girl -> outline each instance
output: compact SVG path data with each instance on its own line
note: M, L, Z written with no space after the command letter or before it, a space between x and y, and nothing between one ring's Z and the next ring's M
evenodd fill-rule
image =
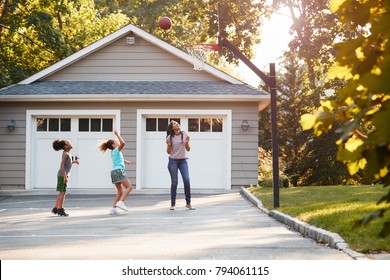
M132 189L132 186L130 182L125 173L125 163L130 163L124 159L121 151L125 145L125 142L116 129L114 129L114 133L118 140L112 139L106 140L99 144L98 149L103 153L107 151L107 149L111 150L111 156L113 163L113 167L111 172L111 176L112 182L115 186L117 190L117 193L114 199L113 207L110 211L110 214L113 215L117 214L117 207L125 211L128 211L124 203L125 200ZM122 186L126 189L123 192Z
M59 139L53 141L52 146L55 151L63 150L60 168L57 174L57 190L59 193L56 202L52 211L53 214L57 214L60 216L69 216L65 211L63 207L64 200L65 196L70 173L73 164L79 164L77 159L72 161L70 151L73 148L69 140L57 140Z
M168 168L171 178L171 205L170 210L175 210L177 189L178 181L178 171L179 169L183 179L186 203L186 207L191 210L196 210L191 205L191 199L190 182L189 175L188 166L186 158L186 151L189 152L190 150L190 143L189 145L190 138L187 134L181 131L180 124L175 121L171 121L167 128L167 135L166 140L167 148L167 152L169 155L169 159Z

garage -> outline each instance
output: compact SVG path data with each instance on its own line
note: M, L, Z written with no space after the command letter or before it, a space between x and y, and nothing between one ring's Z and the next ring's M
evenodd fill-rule
M180 123L182 130L188 132L191 138L190 142L191 148L187 158L189 166L191 183L191 188L208 189L225 189L230 188L230 149L229 145L231 136L231 112L227 110L190 110L186 111L178 110L161 110L157 112L156 110L138 110L138 116L141 133L138 133L139 137L137 150L139 153L137 166L142 166L137 171L137 188L147 189L150 188L170 188L170 179L167 167L168 158L165 141L167 124L172 120L178 121ZM183 187L182 182L180 182L178 187Z
M31 170L29 176L31 185L27 188L40 189L52 189L56 187L56 174L59 169L62 151L54 151L52 148L52 143L54 139L66 139L70 140L73 146L71 154L79 158L80 165L73 165L71 172L71 179L68 187L72 189L81 188L112 188L110 173L112 165L109 153L102 154L97 150L97 146L100 140L113 137L113 128L116 127L119 116L119 111L43 111L27 111L31 141L29 141L26 164L30 166L25 170Z
M168 158L165 142L167 124L172 120L176 120L181 124L182 130L188 132L191 138L191 150L188 155L191 183L192 188L207 189L226 189L230 187L230 142L231 110L138 110L137 129L142 133L137 133L137 167L137 176L136 189L170 189L170 178L167 169ZM51 189L55 187L55 181L60 162L61 152L57 152L52 149L52 143L54 139L68 139L73 143L72 156L79 157L80 165L73 165L69 189L85 189L92 188L96 189L112 188L109 173L112 164L109 152L105 154L98 153L97 146L100 140L113 137L113 128L119 125L120 111L64 111L39 111L28 111L29 127L31 138L26 164L30 166L25 170L31 170L29 188L38 189ZM180 181L179 188L183 187Z
M179 121L183 130L189 132L191 139L191 151L187 154L192 188L210 190L215 189L222 190L257 184L258 172L258 113L269 104L269 94L249 86L224 72L206 64L204 71L193 70L193 57L177 48L132 25L128 25L16 84L0 90L0 189L44 189L55 190L56 176L60 164L61 152L52 151L52 141L57 138L69 139L73 144L72 154L80 159L80 166L73 166L69 189L98 189L113 188L110 178L111 162L109 153L102 155L97 149L98 141L113 137L113 129L118 128L127 143L122 155L133 163L126 167L126 172L136 189L170 189L170 179L167 167L168 157L165 144L166 126L171 119ZM128 44L128 37L133 37L133 44Z

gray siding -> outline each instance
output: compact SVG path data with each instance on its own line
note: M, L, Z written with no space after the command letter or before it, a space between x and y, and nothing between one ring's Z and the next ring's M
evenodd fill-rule
M26 127L26 120L25 109L22 107L17 108L4 104L0 104L0 189L8 188L15 189L24 189L25 185L25 169ZM16 120L16 128L14 131L10 132L7 127L11 120Z
M244 104L233 109L232 126L232 182L231 180L232 187L236 187L253 185L257 185L258 171L258 161L257 157L258 143L258 110L256 104ZM247 120L250 126L247 131L243 131L241 127L242 120Z
M133 162L136 162L136 116L137 109L157 109L172 108L172 104L165 104L153 102L147 103L131 103L133 102L121 103L110 102L104 103L54 103L49 102L45 103L0 103L0 189L15 188L24 188L25 183L26 115L26 110L86 110L98 110L121 109L121 133L127 143L123 151L124 156ZM175 108L186 109L212 109L219 110L232 109L232 176L231 181L233 187L253 185L257 185L257 174L258 164L257 160L258 130L258 115L257 104L253 103L225 103L221 102L215 103L193 102L189 103L179 102L174 104ZM127 174L135 185L136 179L136 165L132 164L128 169ZM17 123L17 128L12 132L8 132L7 125L13 118ZM241 127L241 123L244 119L249 121L251 127L246 131L242 131Z
M178 81L182 80L189 81L217 81L217 78L203 71L197 71L193 70L193 65L154 45L142 38L136 37L135 45L130 45L126 44L126 36L123 36L111 44L76 62L50 76L45 79L46 81L57 80L85 80L83 81L92 80L136 80L169 81L173 80Z

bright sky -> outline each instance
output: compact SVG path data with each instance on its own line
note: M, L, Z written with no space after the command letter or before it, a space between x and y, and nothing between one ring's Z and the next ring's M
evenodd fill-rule
M283 10L279 11L285 15L275 14L269 21L264 24L262 33L261 44L257 46L255 56L256 57L250 61L262 71L269 72L269 63L275 63L276 71L278 71L278 60L281 56L283 51L287 50L287 45L291 37L288 32L289 28L292 23L292 19L287 16L289 14L288 10ZM257 87L261 81L259 77L243 63L240 63L239 70L241 78L247 83L255 87Z

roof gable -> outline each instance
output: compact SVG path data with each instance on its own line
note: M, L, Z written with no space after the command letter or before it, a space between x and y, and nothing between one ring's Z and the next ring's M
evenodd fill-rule
M168 71L172 71L170 76L164 72L168 67L160 69L163 73L161 74L149 75L147 66L141 70L141 66L133 65L136 59L130 58L127 63L127 68L121 67L121 58L124 54L119 51L115 58L115 52L108 55L108 59L113 59L119 66L110 68L111 73L104 73L103 79L108 80L172 80L172 74L179 80L212 80L216 81L220 80L235 84L243 84L242 82L219 70L209 65L205 64L205 70L200 72L192 69L193 58L188 54L138 28L133 25L128 25L81 50L43 70L20 82L19 84L29 84L37 81L48 80L85 80L98 79L97 73L94 73L98 68L91 65L85 66L87 59L93 58L100 55L102 58L104 50L116 48L120 46L116 42L125 40L127 36L131 37L135 37L137 45L137 40L147 42L140 47L147 51L145 47L163 50L165 56L172 57L172 61L176 60L178 67L170 66ZM156 67L163 62L157 60L153 61L152 52L151 50L151 54L144 54L149 60L152 67ZM90 67L90 73L84 74L86 67ZM130 49L136 46L129 46ZM146 63L144 58L144 64Z

